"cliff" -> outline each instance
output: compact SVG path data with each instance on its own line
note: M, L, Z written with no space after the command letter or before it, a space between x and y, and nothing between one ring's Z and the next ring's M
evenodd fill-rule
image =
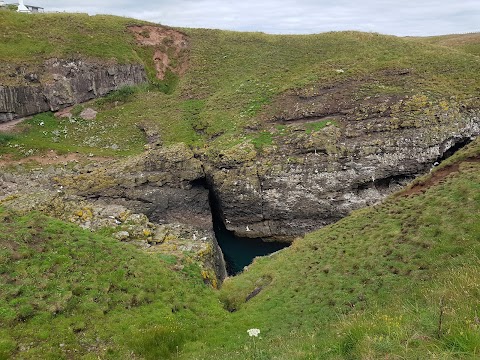
M224 225L238 236L290 242L297 237L343 218L353 210L377 203L419 175L427 173L438 162L479 135L479 64L476 56L410 39L354 32L332 33L294 37L206 30L175 30L160 26L128 23L121 27L122 54L134 54L134 59L116 63L101 58L95 61L43 59L40 66L33 64L22 66L3 74L4 86L0 88L2 121L46 110L55 110L102 95L121 86L142 83L149 79L150 86L119 104L112 101L92 105L98 113L97 119L90 121L81 118L32 120L0 143L0 148L8 161L19 153L41 155L47 149L92 156L108 154L117 158L104 164L77 166L60 176L46 174L39 187L51 191L61 189L62 193L98 207L120 206L135 214L141 214L157 227L180 227L184 243L168 249L196 247L196 240L206 238L213 255L205 261L218 265L219 253L212 234L212 201L216 204ZM29 183L15 180L16 185L4 191L4 205L12 204L9 195L28 192ZM163 80L170 83L169 92L159 86ZM140 239L149 244L149 235ZM98 25L99 19L87 19ZM110 52L119 48L110 44Z
M117 90L125 86L131 86L146 83L147 79L145 68L139 64L102 64L79 59L71 60L64 60L54 58L47 61L34 72L27 72L21 67L17 67L11 75L12 78L21 78L16 81L25 84L14 86L0 86L0 123L46 111L56 111L60 109L105 95L112 91Z
M345 87L339 86L308 97L288 94L275 104L276 114L265 120L269 124L275 125L282 124L280 128L271 127L271 144L267 147L257 151L252 144L243 144L214 158L206 158L207 171L212 189L221 206L226 227L240 237L260 237L266 239L290 241L295 237L334 222L346 216L353 210L377 203L393 192L397 191L418 176L427 173L443 159L471 141L480 134L480 114L477 110L467 109L454 102L438 104L430 103L426 97L419 96L400 98L381 96L355 100L353 94L346 94Z

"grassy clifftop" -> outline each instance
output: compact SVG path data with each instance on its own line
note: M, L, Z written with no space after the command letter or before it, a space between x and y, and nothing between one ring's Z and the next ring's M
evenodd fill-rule
M470 33L466 34L458 34L438 36L422 38L418 40L434 44L454 48L464 52L479 56L480 54L480 33Z
M0 57L3 62L9 62L17 64L34 64L53 57L70 58L79 56L121 62L130 62L140 60L135 54L135 42L132 34L127 31L127 26L144 23L142 21L105 15L91 16L84 14L37 14L29 15L8 11L0 11L0 26L2 37L0 41L1 47ZM7 74L1 74L2 78Z
M164 144L183 142L195 147L225 148L242 142L259 141L257 133L272 132L272 126L267 121L276 115L269 104L281 102L284 93L293 92L308 97L330 89L338 89L353 101L380 97L421 99L415 111L443 101L467 108L478 107L478 91L480 80L480 61L476 55L436 44L433 39L400 38L371 33L349 32L335 32L313 35L285 36L196 29L181 29L189 36L188 67L184 75L173 81L176 85L169 94L149 89L135 89L122 98L91 105L100 111L99 118L88 130L75 124L52 121L53 130L67 131L66 136L40 135L44 130L37 124L45 123L45 119L31 121L11 143L24 149L24 153L44 151L27 139L35 138L35 142L62 152L76 151L95 154L124 155L142 151L144 143L141 127L159 136ZM140 21L110 16L90 16L79 14L47 14L31 16L7 12L0 12L0 29L2 33L0 59L4 63L30 63L52 57L88 57L104 61L139 62L152 66L148 59L153 55L137 44L133 36L125 27ZM17 149L9 149L0 143L0 153L14 153ZM2 72L1 77L7 76L9 72Z

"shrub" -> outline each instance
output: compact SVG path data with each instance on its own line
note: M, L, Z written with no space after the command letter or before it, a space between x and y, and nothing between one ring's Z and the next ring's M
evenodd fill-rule
M126 86L110 93L104 97L98 100L97 99L97 104L100 105L117 102L124 103L130 99L137 91L137 87L131 86Z

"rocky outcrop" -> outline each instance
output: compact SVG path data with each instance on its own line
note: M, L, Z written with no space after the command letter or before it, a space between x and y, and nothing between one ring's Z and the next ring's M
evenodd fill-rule
M354 210L376 203L403 186L417 176L426 173L439 161L458 146L464 145L480 133L480 117L478 112L463 110L458 106L424 104L412 114L402 110L403 117L397 117L393 110L398 103L382 103L383 110L377 110L371 105L363 117L358 118L358 108L342 114L337 108L333 109L335 117L329 117L324 105L317 113L314 109L303 115L296 113L294 117L283 116L281 122L290 124L278 131L272 131L273 145L263 150L261 155L254 156L255 150L252 145L241 145L237 150L237 156L226 153L209 160L207 171L212 189L220 206L224 222L228 230L234 231L236 236L288 241L307 232L337 221ZM350 117L357 113L357 119Z
M204 186L204 173L202 163L194 155L192 151L182 144L153 150L124 162L114 163L104 167L83 169L77 174L57 178L58 183L63 186L67 192L90 199L127 206L133 211L147 215L151 221L161 224L178 222L212 230L212 220L209 202L209 191Z
M256 149L250 140L216 154L196 154L184 145L156 148L132 159L92 170L86 169L74 176L59 178L58 182L70 193L100 202L122 205L137 213L143 213L156 224L183 223L207 230L212 230L212 215L208 195L213 196L225 226L237 236L290 242L294 238L343 218L352 211L378 202L419 175L429 171L433 165L452 150L480 134L480 118L478 113L455 106L448 109L434 104L428 111L400 119L380 113L375 117L354 120L339 118L317 122L313 129L305 119L273 134L273 144L264 150Z
M147 81L145 69L141 64L104 64L91 62L79 59L73 60L50 59L33 72L26 72L20 67L12 74L12 78L18 78L15 85L0 86L0 123L46 111L55 111L72 105L90 100L126 86L141 84Z
M380 201L420 174L428 172L435 164L480 134L480 110L452 101L429 102L423 95L402 98L384 97L356 99L331 90L310 97L305 94L294 95L277 106L278 113L263 122L261 132L272 139L264 145L246 137L237 145L224 150L206 148L193 150L182 143L167 147L152 146L143 154L124 160L76 167L70 172L54 172L35 177L37 193L25 193L28 182L21 184L4 174L3 204L19 208L24 204L32 204L27 209L37 209L68 220L85 227L94 228L96 223L119 227L116 236L121 240L132 239L141 241L171 254L193 253L197 260L204 264L203 278L214 285L225 277L225 263L213 234L211 202L226 228L241 237L290 242L296 237L341 219L352 211ZM12 190L27 194L22 198L9 198ZM59 206L71 200L73 205Z
M116 173L105 174L105 168L95 165L85 168L79 164L72 170L63 166L44 169L29 170L18 167L16 173L0 172L0 205L8 207L22 213L27 213L34 210L74 223L87 230L111 229L112 236L118 240L135 244L149 252L162 253L175 257L179 260L173 269L178 270L184 267L180 263L188 259L187 263L193 261L199 265L204 282L218 288L227 275L223 255L213 232L211 215L208 209L208 196L199 196L204 201L195 209L187 210L181 198L175 195L179 200L167 206L159 204L164 209L173 211L175 216L170 216L167 211L163 213L164 223L152 222L145 214L132 211L136 201L129 198L111 197L105 191L107 184L113 184L112 180L108 181L108 177L114 178ZM188 153L178 153L175 161L171 156L165 166L177 166L178 174L167 174L162 184L171 189L165 191L170 195L175 193L175 186L186 185L183 181L195 175L195 163L189 162ZM154 159L161 159L166 153L157 153L145 158L129 162L125 168L148 170L148 163ZM88 187L93 184L87 174L98 179L97 187L88 192ZM121 182L128 176L116 178L118 189L126 184ZM146 193L142 194L154 203L159 199L150 199ZM76 186L69 182L72 180L81 182ZM188 186L180 193L188 195ZM110 164L114 169L119 170L119 165ZM138 178L142 178L144 173L139 171ZM190 188L194 193L193 198L198 193L195 189ZM173 147L178 151L184 147ZM183 210L183 216L177 216ZM106 196L98 197L102 193Z

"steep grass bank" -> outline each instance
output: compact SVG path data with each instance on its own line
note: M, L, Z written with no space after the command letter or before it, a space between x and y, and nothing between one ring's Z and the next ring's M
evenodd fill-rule
M176 264L176 259L152 253L148 253L99 234L93 234L75 226L34 213L22 216L0 208L0 359L20 358L25 359L124 359L141 358L154 359L167 358L181 350L185 342L194 340L200 336L195 330L222 318L222 309L212 290L205 286L197 268L191 264Z

